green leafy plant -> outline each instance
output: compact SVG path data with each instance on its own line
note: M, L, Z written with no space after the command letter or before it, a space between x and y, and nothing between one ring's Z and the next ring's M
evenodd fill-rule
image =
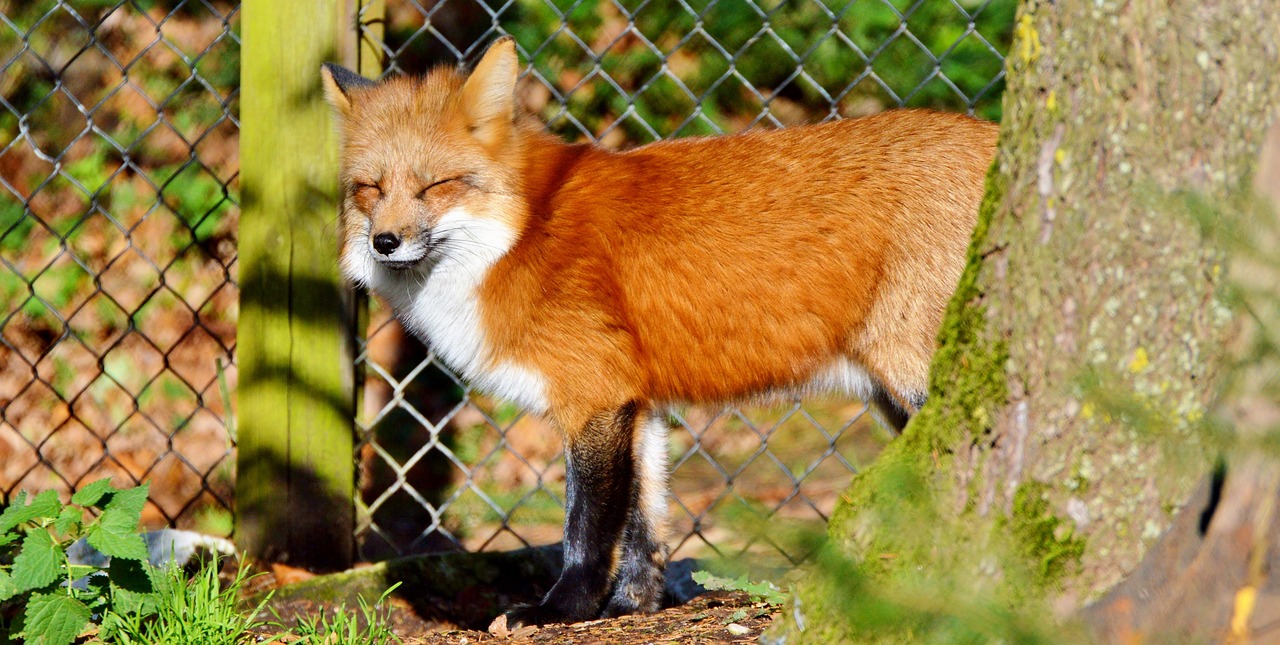
M147 499L148 485L119 491L105 478L81 488L72 496L70 505L61 504L55 491L45 491L29 499L23 490L0 515L0 595L0 617L13 616L12 623L0 625L8 636L49 645L70 645L94 619L108 613L146 613L154 609L155 597L146 544L137 531L141 513ZM82 536L94 548L113 559L107 568L70 563L66 549ZM86 523L86 509L97 508L101 514Z
M318 617L301 618L292 632L298 639L291 641L297 645L385 645L403 642L390 630L390 608L387 603L389 596L401 583L397 583L389 588L371 605L362 597L358 598L359 612L348 612L344 606L339 606L331 613L322 611ZM275 625L284 629L278 621Z
M748 580L747 575L743 574L736 578L729 578L717 576L705 570L693 572L692 578L695 582L709 590L718 590L741 591L749 595L757 602L762 602L772 605L781 605L789 599L789 595L771 582L767 581L752 582Z

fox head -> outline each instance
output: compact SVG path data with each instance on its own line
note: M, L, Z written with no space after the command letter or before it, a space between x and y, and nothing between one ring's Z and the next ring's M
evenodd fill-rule
M515 87L519 66L513 39L505 37L491 45L469 76L451 68L439 68L420 78L398 77L375 83L337 65L325 64L321 71L325 95L337 115L342 141L340 180L342 203L340 220L341 262L349 280L368 286L401 273L427 272L451 259L462 263L501 255L511 246L521 225L518 177L521 115L515 101Z

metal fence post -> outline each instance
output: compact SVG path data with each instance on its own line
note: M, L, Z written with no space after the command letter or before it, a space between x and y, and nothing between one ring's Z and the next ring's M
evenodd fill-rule
M247 0L242 4L241 175L243 206L240 227L239 413L240 427L236 499L237 543L251 554L322 570L347 567L352 561L354 512L353 425L356 399L352 352L356 302L341 281L336 261L337 135L321 93L319 64L354 56L356 31L351 3L344 0Z

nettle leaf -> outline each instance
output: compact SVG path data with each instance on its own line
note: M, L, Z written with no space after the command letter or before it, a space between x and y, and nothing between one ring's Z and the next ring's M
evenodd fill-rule
M86 603L93 614L101 616L104 610L109 608L110 602L110 583L105 572L98 571L86 577L85 589L77 591L76 596Z
M100 569L98 569L86 576L86 590L94 594L100 595L105 593L110 587L110 582L108 574ZM120 560L123 562L130 562L126 560Z
M752 596L754 600L776 605L786 602L788 596L770 581L750 582L744 574L735 579L717 576L706 571L697 571L692 574L692 578L695 582L709 590L729 590L742 591Z
M91 612L82 602L63 593L33 594L28 602L23 623L23 633L26 643L48 645L70 645L84 629L90 620Z
M83 577L88 576L100 570L100 568L92 565L71 564L68 568L68 577L74 580L77 580Z
M20 522L14 517L19 513L23 513L27 507L26 501L27 497L27 491L23 490L19 490L15 497L0 511L0 532L7 532Z
M127 513L131 514L135 523L140 521L142 509L144 508L149 492L149 484L145 483L135 487L122 490L111 490L104 496L108 498L105 504L101 506L105 512L110 511Z
M53 538L46 530L36 530L27 534L23 541L21 551L14 560L12 571L13 580L19 591L41 588L54 582L59 577L61 564L64 558L62 547L54 542Z
M705 570L694 571L691 577L695 582L709 590L735 590L733 579L717 576Z
M16 595L19 591L9 572L0 568L0 602L6 601Z
M54 518L60 513L62 506L57 497L57 493L52 490L46 490L35 496L30 505L26 504L26 491L20 491L14 500L0 515L0 533L9 531L21 524L40 518Z
M104 478L82 487L72 495L71 501L76 504L83 506L92 506L97 504L106 493L116 491L111 484L110 478Z
M26 512L27 506L26 504L27 492L21 489L5 508L0 513L0 533L5 533L9 531L19 524L22 520L17 519L18 515Z
M104 514L97 524L91 527L86 538L89 544L101 552L114 558L123 558L137 560L148 560L148 552L143 537L135 532L137 528L137 522L130 522Z
M103 512L94 524L89 527L86 537L89 544L104 554L110 556L138 560L145 560L149 557L144 539L137 532L142 509L147 499L148 486L143 485L132 489L115 492L103 508Z
M788 600L788 595L771 582L767 581L748 583L742 586L741 590L751 595L754 599L774 605L780 605L784 603Z
M72 529L80 524L83 519L83 513L79 508L68 506L63 508L54 523L54 528L57 533L64 536L68 535Z
M113 559L108 566L107 574L113 586L131 591L142 593L153 593L155 587L152 577L154 567L143 561L121 559L117 560Z
M142 593L120 588L113 588L111 593L112 611L124 615L146 616L156 613L160 602L160 595L156 593Z
M108 568L108 577L110 578L113 607L117 613L147 615L156 612L159 595L156 591L155 576L158 570L147 563L135 560L113 559Z

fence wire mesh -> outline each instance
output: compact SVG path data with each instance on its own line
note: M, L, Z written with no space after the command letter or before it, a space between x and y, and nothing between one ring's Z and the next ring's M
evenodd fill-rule
M229 533L235 443L225 390L234 390L237 305L239 3L213 0L0 0L0 492L7 500L17 489L71 489L105 475L121 483L152 481L146 523ZM616 148L676 136L722 133L853 116L902 105L941 107L998 119L1002 64L1013 20L1013 0L391 0L360 5L353 27L386 74L418 73L435 64L472 60L499 33L515 35L526 67L522 83L523 102L562 135ZM366 374L359 454L361 556L367 560L420 551L500 549L559 540L564 493L559 437L541 421L469 390L375 305L356 366ZM676 557L755 550L793 562L805 556L739 536L722 517L736 510L795 523L823 521L852 473L888 439L858 402L831 399L760 408L672 411L672 545Z
M432 65L471 62L498 34L513 34L526 67L522 79L523 102L563 136L617 148L677 136L713 134L855 116L898 106L930 106L998 118L1003 62L1015 10L1013 1L903 0L508 0L385 1L360 7L359 35L385 75L420 72ZM399 328L386 311L375 310L358 362L367 375L360 447L362 510L358 529L363 558L375 559L410 552L445 549L488 550L558 541L564 496L562 455L557 434L544 422L474 392ZM725 517L740 514L820 527L852 473L888 439L861 403L831 399L768 407L676 410L671 413L672 545L674 557L753 552L785 565L805 558L764 537L743 537Z
M219 364L226 365L226 382L233 385L237 290L235 276L238 199L237 101L239 64L238 3L212 1L20 0L0 3L0 492L7 501L17 489L70 489L108 475L121 485L152 481L151 498L143 519L149 525L189 525L213 532L229 532L234 442L226 430L226 403L218 378Z

